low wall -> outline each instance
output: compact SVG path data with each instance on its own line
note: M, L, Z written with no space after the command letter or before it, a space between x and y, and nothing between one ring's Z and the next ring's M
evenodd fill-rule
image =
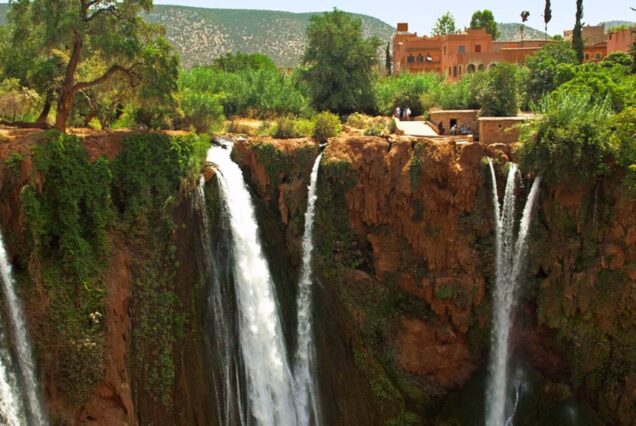
M482 117L478 119L479 123L479 127L480 143L488 145L498 143L502 143L507 144L514 143L519 141L520 131L517 126L527 121L530 117Z
M444 135L450 135L450 132L452 125L451 123L454 119L460 129L462 127L469 129L469 133L474 135L475 137L479 137L480 132L478 118L479 110L434 110L429 112L429 120L438 128L441 122L445 131Z

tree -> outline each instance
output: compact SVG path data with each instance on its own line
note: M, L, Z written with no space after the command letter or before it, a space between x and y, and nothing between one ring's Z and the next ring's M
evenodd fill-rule
M385 63L386 75L390 76L392 73L392 63L391 46L390 42L388 42L385 51Z
M213 61L213 66L225 72L234 73L246 70L266 70L275 71L277 68L273 60L266 55L258 53L252 54L247 54L240 52L235 53L228 53L218 58Z
M583 25L582 21L583 15L583 0L577 0L576 3L577 10L576 11L576 20L575 25L573 31L573 37L572 41L574 49L576 52L579 63L582 63L584 58L584 43L582 31Z
M454 34L457 32L455 20L453 15L449 12L448 12L439 17L435 25L432 30L432 34L435 36Z
M525 24L527 22L530 15L530 12L526 10L524 10L525 11L522 11L520 17L521 15L522 23L520 28L521 36L521 42L523 43L524 38Z
M526 64L529 69L529 79L527 85L528 95L530 102L538 103L545 94L551 92L564 82L561 76L564 66L571 66L577 64L576 52L572 48L571 44L561 41L562 42L551 43L546 45L535 54L526 58Z
M117 76L125 78L130 86L148 87L149 81L160 83L166 88L166 80L172 78L172 87L176 87L176 55L170 45L162 41L160 27L145 23L138 15L142 10L148 12L152 7L152 0L125 0L121 1L107 0L16 0L11 4L10 23L14 26L13 39L22 44L32 43L46 57L56 57L62 70L46 93L47 101L54 96L57 102L55 128L64 132L72 112L76 95L81 92L104 84ZM104 73L90 80L78 80L78 73L84 62L97 55L105 64ZM164 93L162 98L174 97L173 93ZM151 80L145 81L146 75L151 75ZM161 74L161 78L156 78L153 74Z
M481 94L481 104L482 106L481 115L487 117L503 117L516 116L518 112L518 87L516 70L514 65L507 63L501 63L489 71L486 86Z
M364 39L362 31L362 23L360 19L335 8L333 11L313 16L307 29L308 44L302 59L303 66L302 79L306 83L313 107L320 111L329 111L342 114L357 111L369 111L375 106L372 94L373 68L378 62L378 50L381 42L375 37Z
M493 40L496 40L500 35L497 24L494 17L493 12L487 9L482 10L484 11L477 11L473 13L470 25L471 29L476 29L485 28L487 33L492 35Z
M551 21L552 17L551 2L550 0L546 0L545 5L544 14L545 32L547 36L548 28L548 23Z

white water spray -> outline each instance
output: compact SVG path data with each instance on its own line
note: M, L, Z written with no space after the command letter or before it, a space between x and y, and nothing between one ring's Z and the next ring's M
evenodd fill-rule
M316 388L316 367L312 307L312 268L311 264L313 248L313 231L318 174L322 153L316 159L312 169L308 191L308 201L305 219L303 241L302 247L303 251L302 264L297 301L298 324L297 326L298 346L295 358L294 371L294 393L299 426L309 426L313 416L313 424L320 425L319 393Z
M230 157L232 145L228 143L225 147L215 146L209 150L207 160L217 166L220 195L226 206L231 237L234 260L233 268L238 309L238 322L239 338L247 385L248 409L257 424L265 426L280 426L295 425L297 422L292 395L292 377L288 363L273 281L261 247L252 200L239 167Z
M26 424L23 405L21 399L17 379L12 369L12 362L10 354L7 348L7 341L4 333L0 328L0 424L5 424L9 426L21 426Z
M502 426L510 416L506 416L506 404L508 393L509 340L513 317L512 313L515 305L518 284L525 262L527 250L527 239L535 202L539 192L540 178L536 178L533 184L524 209L517 238L514 231L515 222L516 186L517 166L512 164L509 171L505 190L503 208L499 209L499 204L496 177L492 160L488 159L492 178L496 231L496 275L493 306L493 325L492 346L489 369L489 378L487 390L486 421L486 426Z
M13 332L16 348L17 358L26 400L26 405L30 414L30 423L34 425L47 425L48 422L42 409L39 397L39 390L35 376L34 370L35 370L31 352L31 347L20 301L15 292L11 268L2 237L0 232L0 268L10 324Z

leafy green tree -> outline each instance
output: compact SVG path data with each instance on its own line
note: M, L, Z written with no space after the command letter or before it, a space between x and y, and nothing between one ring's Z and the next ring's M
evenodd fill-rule
M433 100L440 87L443 77L434 73L401 73L378 80L374 86L375 98L377 102L378 111L382 114L387 115L391 115L396 107L407 108L411 109L414 116L422 115L431 104L424 106L421 101L422 95L427 95Z
M571 44L565 42L549 43L541 49L535 54L526 58L526 64L529 69L529 76L527 84L527 88L528 98L530 102L537 103L545 94L554 90L568 78L563 77L564 65L573 65L577 64L576 52L572 48Z
M21 44L31 44L47 57L56 55L63 70L52 87L57 103L55 126L58 130L65 130L74 105L74 99L78 93L107 82L117 76L124 76L130 85L148 88L150 82L161 83L164 90L169 86L175 87L178 61L173 60L176 56L172 48L161 40L162 30L158 27L146 23L137 15L142 11L148 12L152 6L152 0L125 0L121 1L105 0L16 0L11 5L10 21L14 29L12 38ZM107 65L103 74L91 80L78 80L78 72L83 62L98 55ZM162 91L162 100L173 97L174 93ZM150 73L148 81L144 73ZM161 74L161 78L156 78L156 74ZM172 84L166 82L172 78Z
M326 110L337 113L348 113L356 111L367 111L374 108L374 100L372 96L373 68L378 62L378 49L381 42L375 37L367 39L363 37L361 19L334 8L333 12L312 16L307 31L308 45L303 56L302 62L304 67L302 77L306 85L314 108L321 111Z
M493 40L496 40L500 35L496 21L492 12L492 11L485 9L482 11L477 11L473 14L471 19L470 26L472 29L476 29L485 28L488 33L492 35Z
M432 30L432 34L435 36L454 34L457 32L456 28L456 24L454 16L449 12L444 14L437 20L435 25Z
M503 117L516 116L518 112L519 101L517 75L516 68L513 64L501 63L489 71L488 76L488 80L484 90L481 94L482 116L491 117Z
M574 49L576 52L579 63L582 63L584 58L584 51L583 28L583 0L576 0L576 20L575 25L573 31L573 37L572 42Z
M547 35L548 29L548 25L552 18L551 0L546 0L545 3L544 16L543 14L545 26L545 32Z
M617 150L617 159L620 165L624 167L626 171L625 183L632 192L636 193L636 107L629 107L619 114L614 115L610 121L609 125L610 139L613 148Z
M636 74L636 40L632 45L630 49L630 54L632 58L632 73L635 74Z
M626 53L618 51L619 52L613 52L609 54L601 61L601 65L606 66L613 66L618 65L626 67L630 69L630 72L633 64L632 57Z

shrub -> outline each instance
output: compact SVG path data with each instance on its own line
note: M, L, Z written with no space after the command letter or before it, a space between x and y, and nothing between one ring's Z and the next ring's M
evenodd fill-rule
M423 95L428 94L432 96L438 93L442 83L443 77L437 74L429 73L412 74L404 73L380 79L375 85L374 90L377 101L378 110L381 114L388 115L392 115L394 110L398 105L402 108L410 107L414 116L421 115L429 109L430 105L423 105L421 101Z
M216 129L219 127L224 118L224 109L219 95L203 91L198 91L185 88L180 93L180 101L182 109L184 113L183 127L188 128L192 127L197 132L202 133L206 133Z
M276 120L272 135L276 138L284 139L306 137L312 136L314 130L314 126L311 120L289 116L286 116Z
M368 127L369 123L372 119L370 116L355 112L357 113L350 114L347 119L346 124L351 127L359 129L363 129Z
M313 136L321 143L327 142L329 138L337 136L341 132L342 128L339 117L333 113L327 112L322 112L314 117L314 123Z
M636 193L636 107L629 107L622 112L613 116L609 123L610 139L613 147L618 153L617 157L619 164L625 168L626 172L626 183L628 187L632 192Z
M386 127L384 123L376 122L370 127L365 130L364 134L367 136L384 136L386 133ZM394 122L393 120L390 121Z
M598 103L593 102L589 95L573 96L557 91L553 96L548 96L541 102L539 110L540 118L522 127L522 139L524 143L519 152L522 168L542 175L547 182L554 184L562 181L569 182L580 181L588 183L604 175L608 170L607 161L616 151L610 142L607 123L612 111L606 102Z

